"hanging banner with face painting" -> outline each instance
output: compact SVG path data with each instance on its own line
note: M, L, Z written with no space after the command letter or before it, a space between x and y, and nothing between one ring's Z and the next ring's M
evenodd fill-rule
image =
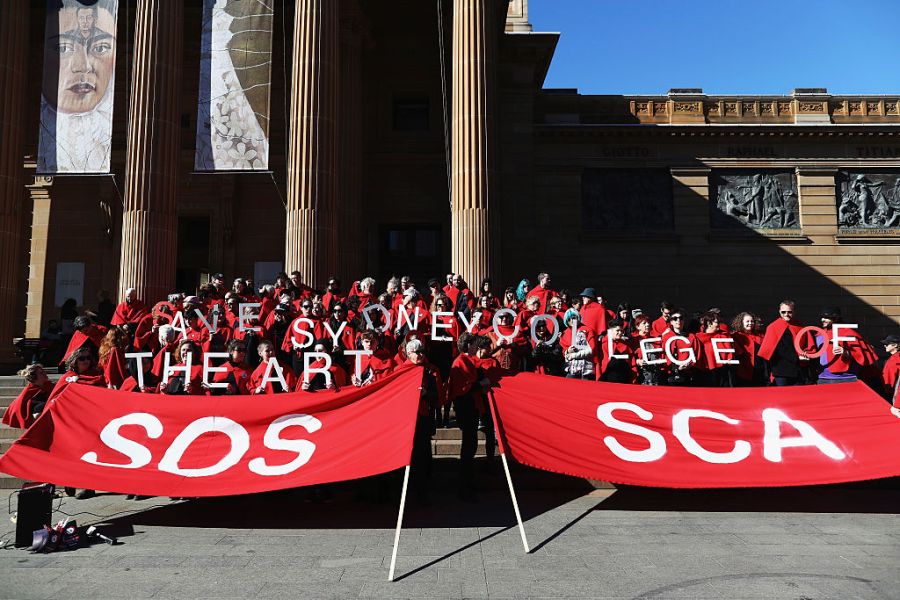
M39 150L37 167L38 173L108 173L110 169L118 0L48 0L44 40L44 64L42 88Z
M273 3L256 0L204 0L195 166L197 171L264 170L268 168L269 148L268 134L269 130L273 13Z

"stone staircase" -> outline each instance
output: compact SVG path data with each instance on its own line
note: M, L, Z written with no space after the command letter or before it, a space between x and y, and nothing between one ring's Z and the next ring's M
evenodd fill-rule
M433 456L438 459L449 459L459 456L461 441L461 431L455 427L443 429L438 429L432 441ZM16 376L0 376L0 414L2 414L23 388L21 378ZM0 424L0 455L6 452L21 434L22 430L11 428ZM19 489L25 480L4 474L0 474L0 489ZM478 436L479 440L476 456L485 456L485 437L483 432L479 431ZM56 374L48 374L54 382L60 377Z
M17 376L2 376L0 379L0 413L1 415L15 398L16 398L23 387L22 378ZM21 434L22 430L9 427L5 425L0 425L0 455L6 452L12 444ZM21 487L25 480L0 473L0 489L17 489ZM59 376L54 374L50 377L57 380Z

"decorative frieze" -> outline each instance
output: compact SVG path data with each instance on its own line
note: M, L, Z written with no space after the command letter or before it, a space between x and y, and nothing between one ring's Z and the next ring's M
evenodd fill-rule
M799 206L795 174L790 172L766 171L748 172L715 173L711 179L710 202L712 228L721 229L743 227L758 230L773 230L800 229Z
M837 174L838 194L837 199L839 234L863 233L868 235L875 234L887 234L900 235L900 173L881 173L842 171Z

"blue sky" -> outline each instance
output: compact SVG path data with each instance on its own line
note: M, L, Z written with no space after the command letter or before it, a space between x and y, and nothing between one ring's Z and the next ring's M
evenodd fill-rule
M673 87L702 87L707 94L789 94L794 87L827 87L830 93L900 94L900 0L814 0L693 0L687 3L670 0L529 0L529 15L535 31L553 31L562 33L545 87L576 87L583 93L608 94L663 94Z

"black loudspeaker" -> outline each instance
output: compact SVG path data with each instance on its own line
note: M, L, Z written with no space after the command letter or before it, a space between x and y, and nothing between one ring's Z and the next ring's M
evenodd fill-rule
M51 524L52 514L52 504L55 488L53 484L29 484L18 492L17 515L16 528L15 547L30 547L33 542L33 532Z

